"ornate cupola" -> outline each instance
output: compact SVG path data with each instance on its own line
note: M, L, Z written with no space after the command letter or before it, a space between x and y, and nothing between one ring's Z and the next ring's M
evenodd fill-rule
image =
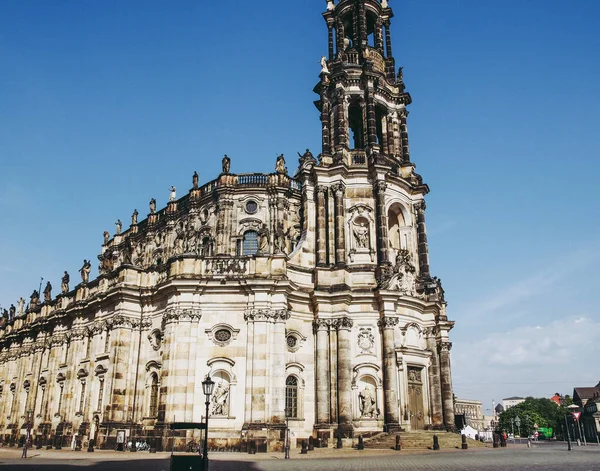
M348 166L381 163L397 167L404 166L411 167L406 122L407 113L406 106L411 103L411 97L405 90L401 69L396 73L391 40L390 23L393 13L386 0L341 0L336 3L332 0L327 0L327 10L323 15L327 24L329 36L328 58L322 57L321 79L314 90L321 98L314 103L321 112L322 130L322 149L321 160L323 166L343 164Z

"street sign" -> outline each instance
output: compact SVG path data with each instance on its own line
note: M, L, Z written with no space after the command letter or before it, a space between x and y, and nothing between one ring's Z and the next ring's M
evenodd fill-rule
M575 421L578 421L581 415L581 412L573 412L572 414Z

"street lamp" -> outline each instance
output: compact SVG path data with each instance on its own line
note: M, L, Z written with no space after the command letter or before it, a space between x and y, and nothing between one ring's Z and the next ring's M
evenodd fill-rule
M515 424L517 427L517 428L520 438L519 442L521 443L521 438L520 429L521 421L519 416L518 415L515 419Z
M284 459L290 459L290 440L289 433L290 435L289 428L289 418L291 414L292 411L290 407L286 407L285 410L286 429L285 430L285 445L284 447L285 451L285 455Z
M207 375L206 379L202 382L203 392L205 394L206 400L205 404L206 406L205 429L204 451L203 456L203 465L202 470L207 471L208 469L208 440L208 426L209 406L215 383L210 377L210 375Z

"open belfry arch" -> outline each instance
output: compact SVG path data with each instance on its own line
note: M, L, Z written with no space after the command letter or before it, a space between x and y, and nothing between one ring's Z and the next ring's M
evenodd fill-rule
M74 433L103 447L113 447L120 429L128 436L157 440L157 446L168 446L170 422L200 422L204 412L203 378L209 373L216 383L211 403L211 447L241 448L256 439L260 449L282 450L287 407L294 439L313 437L330 440L339 433L347 439L367 432L451 428L454 424L449 332L455 323L448 320L441 281L431 275L426 232L424 197L430 189L416 172L409 151L406 107L412 102L392 54L391 9L386 0L326 1L327 50L315 89L322 130L322 149L316 158L309 150L300 155L297 170L288 173L284 156L278 157L272 174L235 174L235 161L225 155L219 176L202 185L194 172L191 189L178 199L175 187L162 210L152 198L147 216L139 221L136 209L126 230L119 221L114 234L105 233L97 279L89 279L91 263L86 259L81 269L81 281L70 288L67 275L58 296L34 292L27 306L23 300L0 320L0 434L5 441L16 441L26 428L26 410L32 410L34 440L67 445Z

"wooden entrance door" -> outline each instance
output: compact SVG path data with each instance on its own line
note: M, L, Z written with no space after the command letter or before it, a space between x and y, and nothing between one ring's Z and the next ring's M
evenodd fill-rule
M408 405L411 428L414 430L424 429L425 424L424 409L423 393L422 372L422 368L408 367Z

